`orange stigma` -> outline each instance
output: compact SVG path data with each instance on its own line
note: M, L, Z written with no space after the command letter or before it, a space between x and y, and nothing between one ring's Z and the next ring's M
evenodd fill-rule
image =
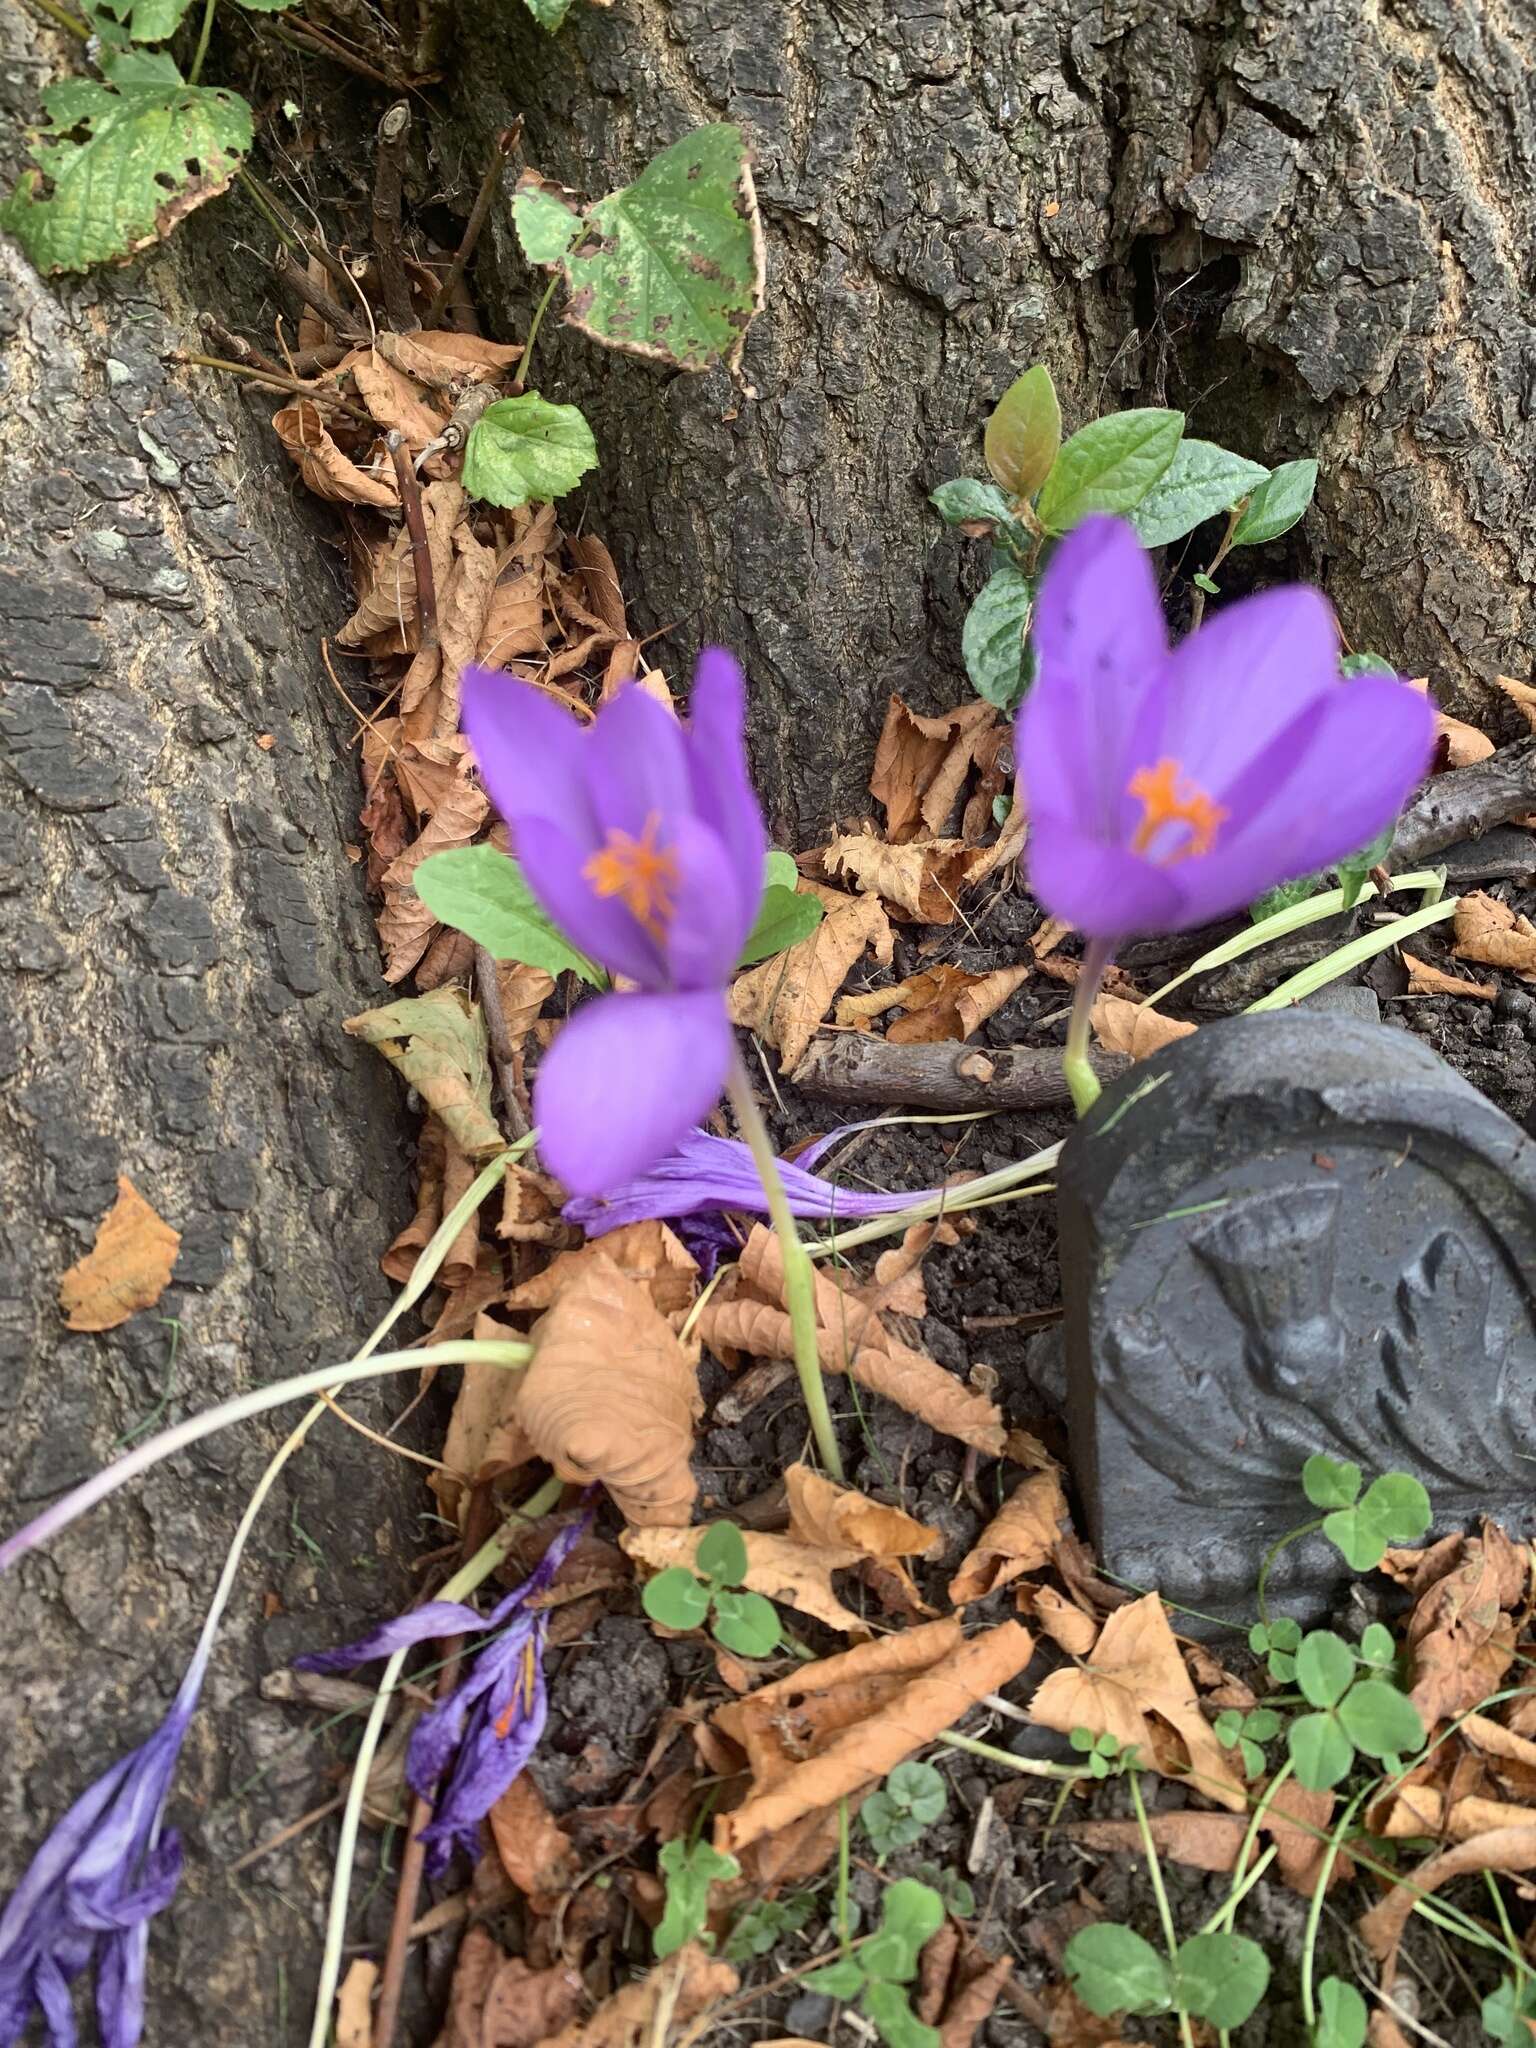
M619 829L609 829L604 847L591 857L581 872L600 897L619 897L645 931L658 941L664 938L675 911L675 893L680 881L676 855L669 849L658 849L655 842L660 828L660 815L652 812L639 839Z
M1211 850L1218 828L1229 814L1197 786L1185 780L1181 793L1179 763L1166 757L1153 768L1141 768L1128 783L1128 794L1143 803L1145 813L1132 842L1132 852L1145 855L1163 826L1178 824L1188 827L1188 837L1163 857L1163 864L1170 864L1191 855L1204 855Z
M531 1639L523 1648L517 1687L511 1699L494 1725L494 1732L499 1739L505 1740L510 1733L514 1720L531 1712L534 1703L536 1668L536 1651Z

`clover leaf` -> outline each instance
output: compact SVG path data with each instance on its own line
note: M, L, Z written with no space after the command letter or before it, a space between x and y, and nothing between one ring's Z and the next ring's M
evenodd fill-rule
M1413 1542L1427 1532L1433 1519L1430 1499L1421 1482L1405 1473L1388 1473L1374 1480L1356 1505L1331 1512L1323 1521L1323 1533L1334 1543L1354 1570L1366 1572L1379 1564L1390 1544Z
M666 1568L647 1581L640 1596L645 1613L663 1626L680 1630L698 1629L712 1613L711 1631L718 1643L735 1654L756 1658L769 1655L782 1639L782 1626L772 1602L756 1591L739 1590L750 1566L741 1529L727 1520L713 1523L700 1538L692 1569L680 1565Z
M1348 1775L1357 1753L1395 1766L1400 1755L1418 1750L1426 1739L1421 1717L1411 1699L1380 1673L1389 1664L1390 1638L1383 1628L1357 1656L1343 1639L1329 1631L1312 1631L1303 1639L1295 1657L1295 1679L1307 1703L1317 1711L1298 1717L1287 1731L1288 1748L1300 1782L1310 1790L1326 1790Z
M917 1840L942 1815L948 1803L948 1790L942 1775L933 1765L910 1761L893 1768L882 1785L866 1798L860 1812L860 1820L878 1854L882 1857Z
M662 1846L657 1861L666 1887L665 1912L653 1935L654 1955L661 1960L687 1943L703 1936L710 1888L714 1882L733 1879L741 1873L735 1857L717 1851L705 1841L672 1840Z

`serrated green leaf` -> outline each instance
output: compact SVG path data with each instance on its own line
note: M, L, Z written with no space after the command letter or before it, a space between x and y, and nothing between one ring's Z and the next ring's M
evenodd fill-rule
M549 33L553 34L560 28L569 13L574 0L524 0L528 10L538 24Z
M1304 459L1280 465L1252 493L1249 504L1233 535L1233 546L1260 545L1281 536L1299 521L1311 502L1317 484L1318 464L1314 459Z
M1261 2001L1269 1981L1270 1964L1259 1944L1244 1936L1228 1932L1197 1933L1179 1946L1177 1961L1177 2001L1183 2008L1221 2030L1235 2029L1246 2021Z
M1128 410L1091 422L1066 441L1038 497L1036 514L1047 533L1062 534L1092 513L1126 513L1139 504L1172 464L1182 435L1184 418L1180 412L1152 408Z
M116 18L135 42L148 43L163 41L176 32L192 0L98 0L98 5Z
M1300 1783L1308 1789L1320 1791L1329 1789L1347 1775L1354 1761L1353 1746L1331 1713L1320 1712L1303 1716L1292 1722L1287 1732L1288 1749Z
M1045 483L1061 449L1061 418L1059 401L1048 369L1037 364L1022 374L1006 391L989 417L984 436L984 454L989 469L995 480L1017 499L1031 498Z
M599 966L568 943L538 903L515 860L486 844L432 854L415 868L412 879L416 892L435 916L486 948L494 960L520 962L556 975L569 969L594 986L606 986L606 977Z
M1279 912L1305 900L1318 889L1320 877L1314 875L1297 878L1289 882L1280 884L1265 893L1249 906L1250 919L1255 923L1260 923Z
M299 4L299 0L238 0L238 4L248 12L267 13L274 13L286 11L290 8Z
M1312 2048L1364 2048L1368 2030L1368 2008L1362 1995L1356 1987L1336 1977L1324 1978L1317 1990L1318 2019L1312 2036Z
M1172 1984L1167 1963L1145 1939L1121 1924L1104 1922L1078 1930L1067 1943L1063 1958L1074 1992L1091 2011L1104 2018L1120 2012L1147 2015L1168 2011L1173 2003Z
M1312 1631L1304 1638L1296 1655L1296 1679L1306 1700L1314 1707L1327 1708L1335 1706L1353 1682L1356 1672L1356 1662L1346 1642L1332 1631Z
M525 257L531 264L550 267L559 263L584 227L584 217L578 207L548 182L526 173L512 201L513 222Z
M717 1851L705 1840L674 1840L664 1843L658 1854L658 1864L666 1886L665 1911L653 1937L654 1955L661 1960L701 1934L707 1917L710 1888L714 1882L732 1880L741 1873L735 1857Z
M656 155L634 182L587 207L579 239L558 259L571 293L564 318L601 343L696 371L738 359L747 327L763 302L763 245L756 200L741 132L733 123L719 123L700 128ZM552 215L540 227L554 227Z
M581 477L599 464L596 443L589 425L578 407L549 402L533 392L493 402L472 427L465 448L462 481L469 495L510 509L532 501L551 501L574 489Z
M1034 585L1010 563L995 570L969 610L962 633L962 650L968 675L978 694L1006 713L1014 711L1026 690L1025 636L1033 608Z
M1169 467L1129 514L1144 546L1162 546L1184 536L1206 519L1230 509L1239 499L1252 491L1269 476L1266 469L1210 442L1185 438L1179 442Z
M1343 1731L1360 1752L1377 1760L1419 1750L1426 1740L1422 1720L1412 1701L1395 1686L1379 1678L1361 1679L1344 1698L1337 1711Z
M757 1592L741 1592L717 1587L714 1591L712 1633L725 1648L742 1656L759 1658L769 1656L782 1640L782 1623L771 1601Z
M757 919L737 963L738 968L745 968L785 950L809 936L823 919L824 907L818 898L775 883L765 889Z
M14 235L40 272L79 271L138 252L164 237L182 217L226 189L252 139L251 110L238 95L220 88L194 87L131 75L118 66L109 82L81 78L66 81L43 94L43 111L51 127L30 144L37 170L28 170L0 211L0 228Z
M1302 1485L1307 1499L1314 1505L1325 1509L1348 1508L1358 1500L1363 1477L1360 1467L1352 1461L1336 1461L1322 1454L1314 1454L1306 1460L1302 1470Z
M710 1607L710 1587L683 1566L673 1566L661 1571L645 1583L641 1596L644 1612L663 1626L678 1630L691 1630L702 1626Z
M711 1524L700 1539L694 1559L697 1570L706 1577L725 1585L739 1585L746 1575L748 1564L747 1550L741 1530L732 1522L724 1520Z
M897 1985L888 1982L874 1981L867 1983L860 2002L862 2009L875 2024L886 2048L940 2048L941 2036L936 2029L918 2020L911 2010L909 1995Z

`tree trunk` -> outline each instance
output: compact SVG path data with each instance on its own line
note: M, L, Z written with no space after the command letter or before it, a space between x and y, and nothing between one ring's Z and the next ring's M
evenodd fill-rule
M1530 673L1536 552L1536 338L1523 271L1536 227L1536 128L1525 52L1483 0L1273 0L1269 3L1005 0L638 0L574 13L552 43L501 0L463 0L456 82L478 158L493 128L524 109L529 162L593 197L625 180L663 143L704 120L740 121L754 149L770 252L768 305L745 352L755 403L738 397L723 374L669 377L568 334L550 342L541 381L590 410L604 463L588 500L647 625L682 622L659 656L675 669L706 634L739 646L754 676L756 763L781 838L803 846L833 818L859 814L887 692L933 710L965 694L957 635L983 550L943 531L924 498L937 481L979 469L979 425L1010 379L1034 359L1050 365L1070 427L1121 405L1180 406L1191 431L1269 464L1314 453L1322 464L1316 507L1288 539L1230 565L1225 587L1301 573L1324 583L1350 641L1429 676L1449 706L1487 709L1493 672ZM526 299L527 275L503 213L495 227L502 317Z
M242 1389L352 1352L388 1299L377 1261L408 1204L399 1091L380 1061L340 1033L340 1019L378 999L377 949L359 877L342 850L356 834L357 786L347 717L319 665L316 640L345 610L331 551L268 430L229 381L166 366L169 350L195 343L199 308L237 318L244 290L228 244L268 239L229 199L129 271L43 284L10 243L0 244L0 325L6 361L0 542L0 1178L7 1194L0 1264L0 1520L8 1531L93 1468L152 1410L172 1420ZM333 1839L323 1830L232 1882L224 1866L325 1795L326 1745L298 1749L247 1791L305 1724L256 1693L263 1672L407 1595L418 1487L352 1431L326 1423L281 1483L249 1552L173 1795L171 1817L189 1837L185 1888L152 1932L148 2041L259 2045L302 2037ZM0 1581L0 1689L9 1703L0 1791L0 1898L75 1794L158 1723L182 1672L234 1524L256 1477L299 1411L211 1439L119 1496ZM171 1285L154 1308L103 1334L70 1334L59 1311L59 1276L89 1248L123 1174L182 1236ZM32 90L54 41L12 7L0 19L6 59Z

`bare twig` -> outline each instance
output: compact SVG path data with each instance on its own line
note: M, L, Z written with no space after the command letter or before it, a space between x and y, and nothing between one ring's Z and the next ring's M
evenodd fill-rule
M303 380L238 362L189 351L174 351L169 360L189 365L209 368L250 379L261 386L296 393L318 404L331 405L354 416L365 424L373 424L371 417L363 407L336 391L321 389Z
M286 285L339 336L354 341L367 341L370 337L353 315L343 309L324 287L309 277L306 269L295 261L281 244L271 260L279 282Z
M438 635L437 598L419 484L402 435L393 429L386 438L386 446L393 462L416 575L418 616L421 622L421 646L425 648L436 643Z
M1043 1108L1068 1104L1070 1097L1058 1049L967 1047L952 1043L894 1044L865 1033L823 1034L813 1040L791 1078L795 1086L822 1101L891 1104L961 1112ZM1107 1082L1131 1064L1124 1056L1094 1051L1093 1064L1100 1081Z
M462 278L476 247L497 191L506 162L520 142L523 120L519 115L512 125L497 135L492 154L457 251L447 272L437 288L425 321L426 329L435 329L449 301Z
M411 123L411 109L407 100L399 100L389 107L379 122L372 207L373 242L387 315L392 328L399 333L413 332L420 326L414 313L404 259L401 224L401 209L404 159Z
M378 2001L374 2016L372 2040L373 2048L392 2048L399 2011L409 1946L426 1856L421 1834L432 1816L433 1799L416 1793L410 1809L392 1919L382 1969ZM439 1647L446 1657L437 1679L436 1696L440 1702L451 1692L458 1679L460 1662L459 1647L443 1643Z
M353 53L343 44L323 31L318 26L295 13L266 23L267 30L278 40L302 51L320 54L387 90L398 90L403 81L392 77Z
M1463 840L1476 838L1495 826L1536 811L1536 737L1501 749L1486 759L1433 777L1400 819L1386 862L1394 872L1421 865L1426 859Z
M243 336L228 328L210 312L200 316L199 325L204 335L224 358L232 359L252 369L265 372L282 380L292 374L270 358Z
M485 947L477 945L475 949L476 979L485 1016L489 1046L500 1086L506 1130L513 1143L529 1134L530 1125L516 1082L516 1060L502 1003L496 963ZM522 1163L537 1168L536 1155L530 1149Z

